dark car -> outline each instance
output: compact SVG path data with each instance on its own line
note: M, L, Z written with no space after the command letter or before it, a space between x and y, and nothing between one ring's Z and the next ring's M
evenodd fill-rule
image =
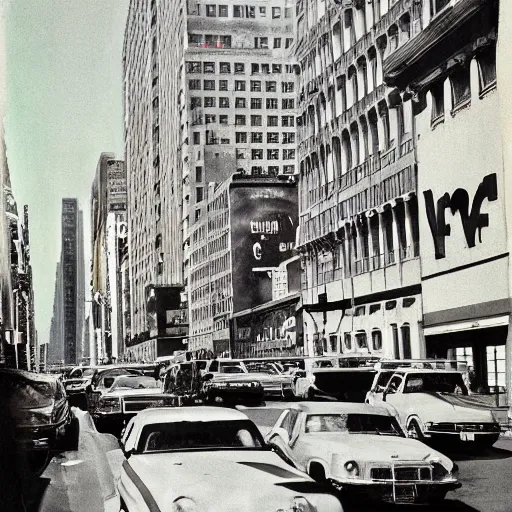
M77 419L72 413L68 404L66 393L62 381L57 377L51 375L39 374L13 369L0 369L0 387L3 403L9 410L14 423L14 429L16 444L16 451L22 456L26 456L31 471L37 475L41 474L47 466L54 452L76 450L78 446L79 425Z
M78 407L86 411L87 407L86 391L90 385L95 371L95 367L85 366L79 366L72 369L72 370L63 381L70 405Z

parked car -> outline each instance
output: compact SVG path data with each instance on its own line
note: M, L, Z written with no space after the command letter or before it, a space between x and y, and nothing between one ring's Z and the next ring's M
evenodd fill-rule
M338 499L326 489L322 489L307 475L289 466L266 446L256 425L239 411L227 408L207 407L189 408L147 409L141 412L129 422L120 443L126 458L122 466L118 487L121 501L121 510L127 512L150 510L168 511L189 510L236 512L251 512L289 510L325 512L343 512Z
M27 455L30 470L37 475L41 474L50 462L53 453L61 451L69 451L78 449L79 423L70 410L62 381L56 376L29 372L20 370L1 368L0 373L0 388L3 402L9 409L14 420L16 442L20 457Z
M152 377L132 374L117 376L108 391L101 396L92 412L92 416L99 432L107 432L118 436L126 424L132 417L142 410L152 407L172 406L174 402L173 397L162 392L161 383Z
M284 399L293 397L293 391L292 387L293 377L291 373L285 371L285 369L279 363L270 361L250 361L243 360L242 362L248 373L255 374L264 374L268 378L262 378L260 382L262 383L265 398L284 398Z
M318 482L329 482L343 494L353 498L374 500L392 503L420 503L435 502L444 499L447 492L460 487L456 474L457 468L449 458L416 440L407 438L396 419L388 410L357 403L323 403L301 402L293 405L284 411L266 437L266 441L292 466L307 473Z
M479 447L490 447L498 440L500 433L500 425L489 408L470 395L465 383L462 372L449 370L405 368L393 370L381 370L376 376L366 400L368 404L385 406L397 416L401 425L410 436L424 441L429 439L436 440L460 441L468 445Z
M335 400L353 402L364 402L367 394L371 387L376 371L371 364L367 365L367 358L349 359L342 359L334 357L311 357L304 360L304 369L294 371L293 379L293 392L296 398L312 400Z
M90 385L95 371L95 367L87 366L79 366L72 369L68 376L63 381L70 405L78 407L84 410L87 410L87 400L86 393L87 389Z

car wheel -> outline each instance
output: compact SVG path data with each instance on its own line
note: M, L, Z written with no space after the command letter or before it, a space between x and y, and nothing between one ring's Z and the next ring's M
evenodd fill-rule
M49 449L47 450L31 451L27 453L27 463L29 471L36 477L40 477L48 466L51 460L51 454Z
M320 483L322 483L326 482L326 477L324 468L321 464L314 462L310 464L309 471L309 476L314 480Z
M421 428L418 423L416 419L412 419L409 423L407 430L408 436L414 439L416 439L423 442L424 438L423 432L422 432Z

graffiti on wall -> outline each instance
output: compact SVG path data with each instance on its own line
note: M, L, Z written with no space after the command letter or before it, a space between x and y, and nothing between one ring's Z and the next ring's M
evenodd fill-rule
M468 249L476 246L476 235L478 231L478 241L482 244L481 232L483 228L489 226L489 214L480 212L484 201L495 201L498 197L496 173L486 175L479 185L474 197L469 211L470 198L468 192L464 188L459 188L451 195L447 193L440 197L435 205L432 190L423 191L428 223L433 237L436 259L446 258L446 237L451 236L451 225L446 222L446 209L450 208L452 215L459 213Z

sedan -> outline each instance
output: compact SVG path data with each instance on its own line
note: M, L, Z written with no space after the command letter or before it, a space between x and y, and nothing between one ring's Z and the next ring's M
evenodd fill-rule
M125 458L122 467L118 486L121 502L121 510L127 512L166 511L247 512L298 510L305 512L342 512L341 504L336 497L305 474L289 466L266 446L257 426L239 411L226 408L201 406L192 408L171 408L147 409L141 412L129 422L120 442Z
M284 460L294 467L307 473L318 482L331 483L341 494L391 503L424 503L441 501L449 491L460 487L456 474L457 468L450 459L417 440L408 438L394 417L385 409L357 403L322 403L311 402L296 404L284 411L266 437L267 441Z

